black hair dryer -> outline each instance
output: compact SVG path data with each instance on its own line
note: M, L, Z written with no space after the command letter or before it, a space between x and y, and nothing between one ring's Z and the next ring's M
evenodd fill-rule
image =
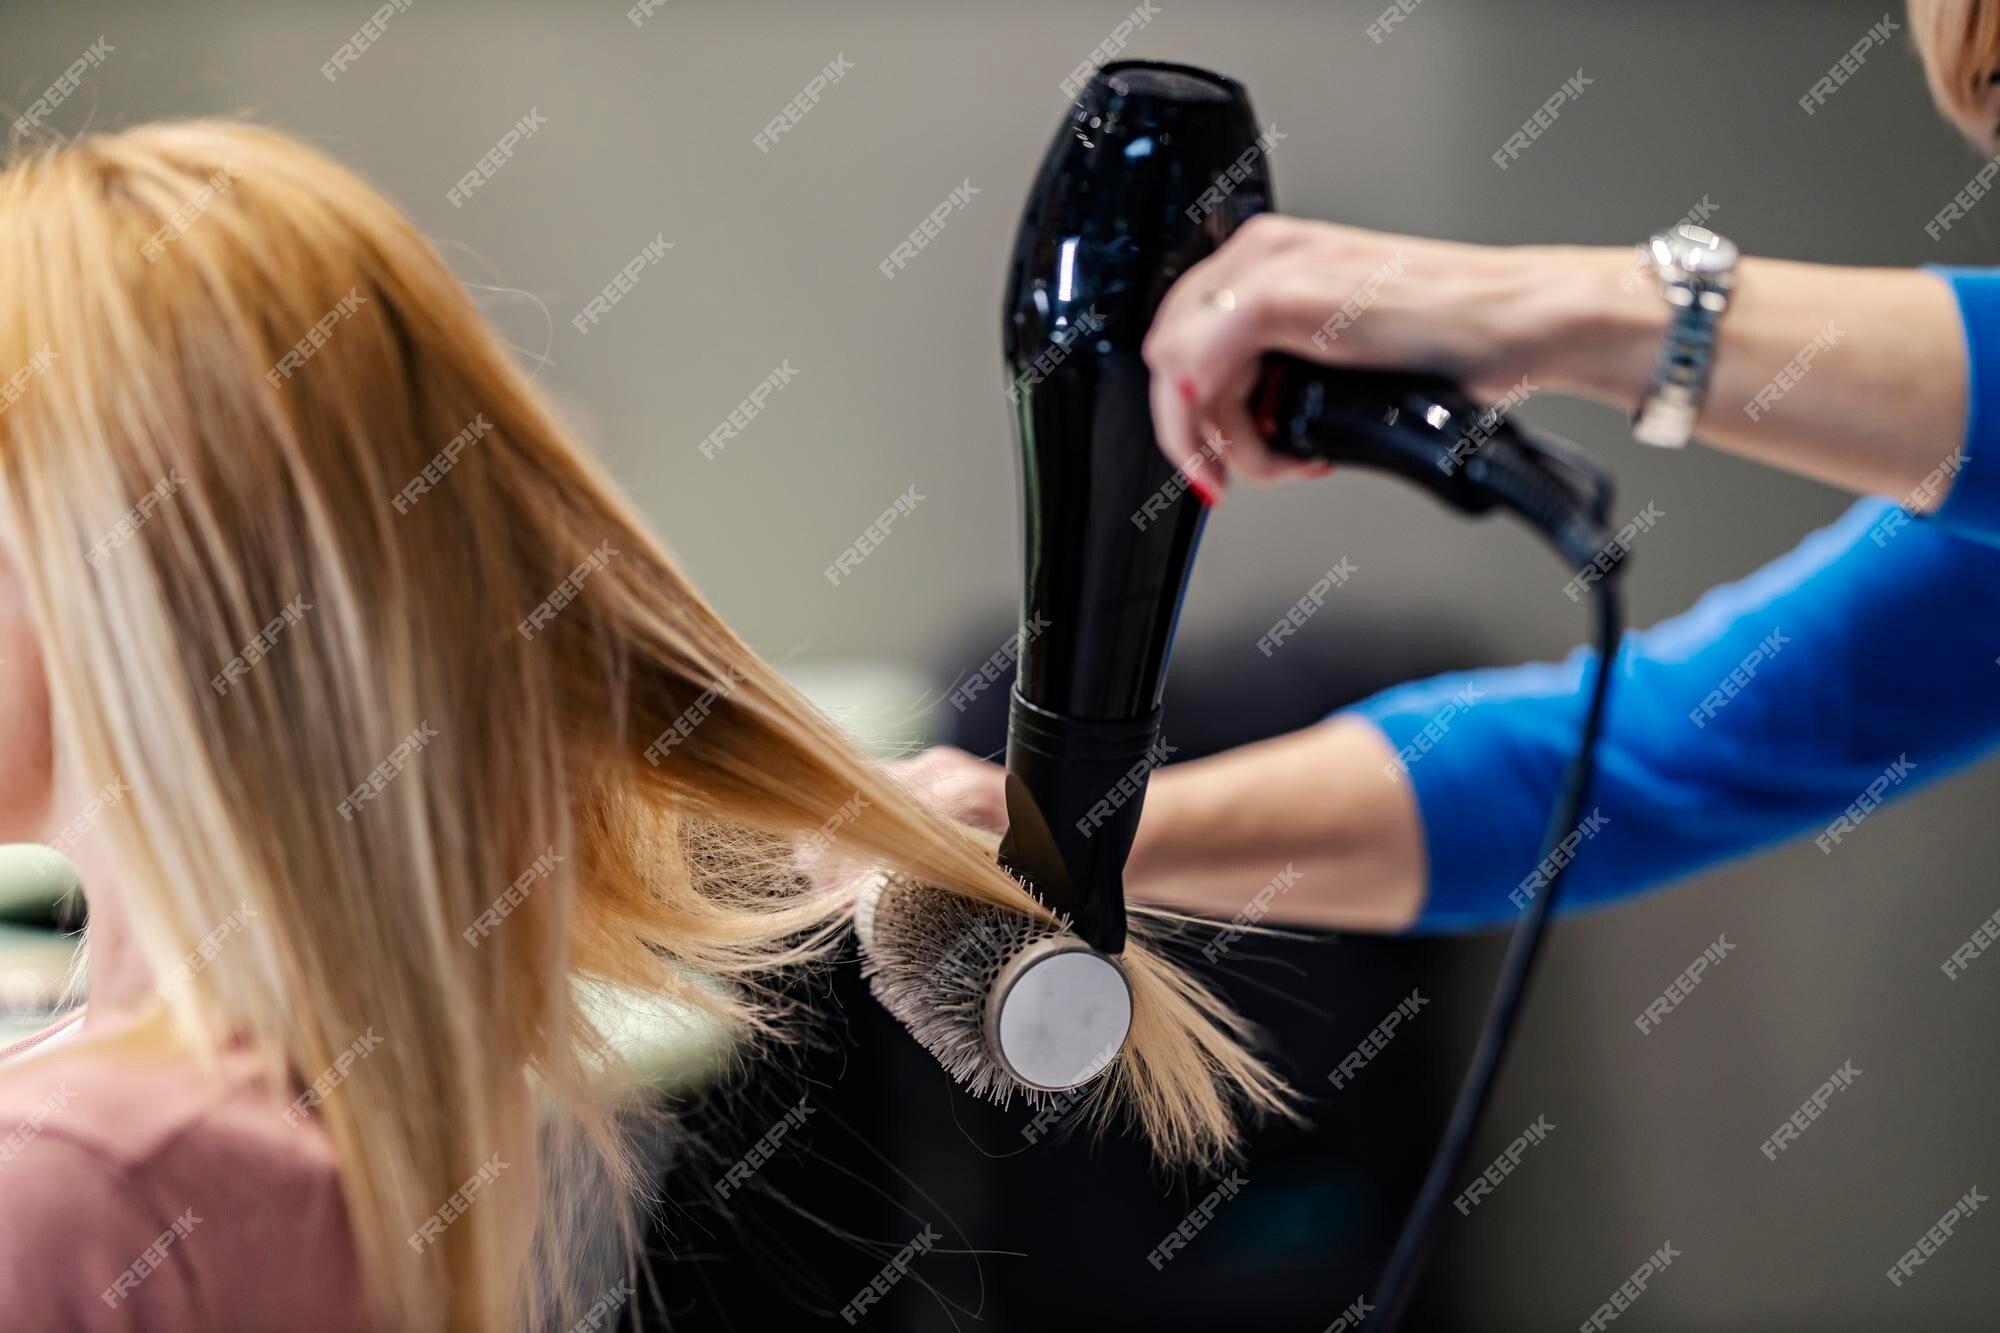
M1171 644L1206 510L1156 445L1141 344L1167 289L1250 216L1274 207L1265 150L1246 92L1235 81L1193 67L1126 61L1105 66L1082 91L1045 157L1025 208L1008 274L1003 336L1019 455L1026 538L1022 647L1010 704L1006 791L1009 825L1000 858L1100 952L1119 953L1126 937L1122 877L1151 771L1172 752L1161 732L1161 701ZM1340 371L1274 356L1257 399L1274 447L1301 456L1392 469L1468 513L1507 503L1587 559L1609 490L1585 458L1556 461L1444 379Z
M1095 961L1119 953L1125 941L1123 875L1151 771L1172 752L1161 736L1161 699L1171 644L1206 511L1156 446L1141 345L1166 290L1251 215L1273 208L1265 146L1241 86L1193 67L1125 61L1104 67L1081 93L1045 158L1026 206L1010 268L1003 325L1025 509L1026 555L1023 639L1010 711L1006 788L1009 823L1001 860L1070 921ZM1510 511L1538 531L1572 569L1594 562L1607 574L1592 592L1600 652L1578 745L1551 818L1552 840L1572 826L1586 798L1621 622L1613 578L1622 549L1609 540L1610 475L1585 452L1475 406L1455 384L1434 377L1336 371L1288 357L1269 357L1252 407L1271 445L1284 453L1393 471L1462 512ZM1523 913L1494 986L1494 998L1445 1132L1378 1286L1374 1329L1393 1330L1407 1306L1481 1118L1562 876L1559 867ZM1084 1033L1071 1046L1092 1049L1100 1029L1123 1033L1122 1020L1080 983L1102 972L1064 954L1068 972L1040 991L1037 1032Z

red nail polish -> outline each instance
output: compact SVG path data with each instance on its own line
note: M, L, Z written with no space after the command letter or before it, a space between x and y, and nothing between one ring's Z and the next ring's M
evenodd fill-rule
M1193 405L1199 401L1198 389L1190 377L1182 376L1177 379L1177 388L1186 403Z
M1191 475L1188 479L1189 488L1193 490L1204 506L1212 508L1219 502L1220 496L1216 490L1205 480Z

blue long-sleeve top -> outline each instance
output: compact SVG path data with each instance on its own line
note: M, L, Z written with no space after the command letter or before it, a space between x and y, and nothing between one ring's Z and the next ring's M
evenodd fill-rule
M1968 358L1969 412L1962 450L1941 463L1945 502L1919 517L1883 500L1864 500L1793 550L1740 581L1713 589L1683 614L1627 636L1619 652L1586 819L1556 855L1570 862L1561 894L1564 911L1608 904L1783 840L1812 835L1829 852L1857 832L1868 811L1966 767L2000 744L2000 270L1938 270L1958 299ZM1347 710L1374 721L1398 751L1420 808L1429 864L1429 894L1414 931L1480 930L1512 921L1535 887L1551 808L1582 725L1586 649L1563 661L1456 673L1392 688Z

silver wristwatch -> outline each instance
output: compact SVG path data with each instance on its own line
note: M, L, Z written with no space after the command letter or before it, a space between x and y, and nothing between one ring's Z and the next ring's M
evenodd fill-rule
M1732 242L1700 226L1681 224L1656 235L1640 250L1657 277L1671 313L1669 325L1645 395L1634 413L1633 435L1642 443L1663 447L1684 447L1691 438L1706 395L1713 361L1717 323L1729 304L1739 252Z

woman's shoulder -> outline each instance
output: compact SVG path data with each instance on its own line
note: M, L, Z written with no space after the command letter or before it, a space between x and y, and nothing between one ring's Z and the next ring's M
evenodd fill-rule
M0 1171L27 1154L27 1147L43 1135L57 1134L121 1175L168 1179L228 1164L239 1170L253 1166L267 1186L275 1173L303 1184L334 1181L337 1162L321 1126L296 1111L248 1052L225 1049L211 1070L178 1053L146 1049L123 1037L101 1042L74 1026L62 1029L27 1052L0 1063Z
M357 1314L340 1323L359 1289L334 1153L320 1124L295 1115L245 1052L226 1052L212 1071L188 1059L74 1038L0 1062L0 1309L42 1313L26 1327L65 1327L89 1311L91 1326L174 1329L217 1327L289 1327L306 1308L328 1327L360 1327Z

